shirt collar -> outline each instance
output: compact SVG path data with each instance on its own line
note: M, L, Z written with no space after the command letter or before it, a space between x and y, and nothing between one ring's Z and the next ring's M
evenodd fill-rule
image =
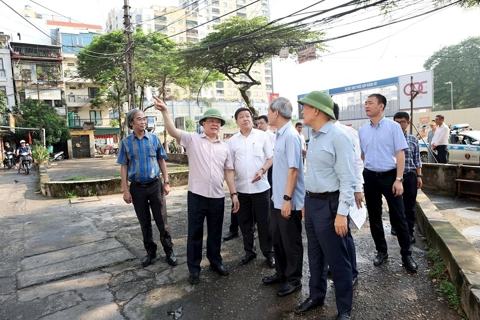
M204 132L203 132L199 134L201 138L208 138ZM219 135L217 135L216 138L217 139L211 142L216 142L220 141Z
M280 135L282 135L287 129L288 128L293 125L291 123L290 121L288 122L287 122L278 130L277 131L277 136Z
M386 120L385 116L383 117L382 118L378 123L377 126L378 128L380 126L383 121L384 123L385 118ZM371 127L375 127L371 121L370 119L370 123Z

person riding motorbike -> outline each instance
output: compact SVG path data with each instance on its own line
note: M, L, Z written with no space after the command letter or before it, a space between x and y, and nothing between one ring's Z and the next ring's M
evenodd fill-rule
M14 153L14 148L10 146L9 142L5 142L4 147L5 158L4 161L4 166L6 166L7 158L7 156L6 158L8 152Z
M22 163L22 158L24 157L19 156L23 153L27 153L29 154L28 158L30 162L31 163L32 163L31 150L29 146L27 146L25 140L21 140L20 142L20 146L17 150L17 162L18 172L19 174L21 169Z

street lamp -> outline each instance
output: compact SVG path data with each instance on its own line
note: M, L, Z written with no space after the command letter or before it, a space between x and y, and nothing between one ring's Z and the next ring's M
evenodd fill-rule
M451 95L451 110L454 110L453 101L453 83L450 81L449 81L444 84L448 84L450 85L451 93L450 91Z

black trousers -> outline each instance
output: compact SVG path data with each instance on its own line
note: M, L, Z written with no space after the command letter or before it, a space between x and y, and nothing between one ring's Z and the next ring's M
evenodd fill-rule
M342 237L336 234L334 224L338 208L339 199L339 195L337 194L324 199L305 198L305 227L308 243L308 252L310 275L309 286L311 299L318 302L324 302L327 289L327 277L326 266L329 266L335 286L335 294L338 313L348 312L352 309L353 291L352 280L353 274L351 263L349 244L349 240L347 236Z
M233 205L232 208L230 215L230 220L231 222L229 227L229 231L232 233L238 233L239 225L238 219L236 213L233 213Z
M413 236L416 219L416 213L415 208L416 204L416 200L418 189L417 187L418 183L417 176L415 172L411 172L405 175L404 174L403 188L404 186L403 200L405 209L405 213L407 221L409 234Z
M298 284L301 280L302 276L303 258L302 227L302 215L300 210L292 211L290 219L284 218L281 214L281 210L277 209L273 209L271 213L271 227L273 243L274 253L276 261L275 268L278 277L286 277L286 282L293 284Z
M267 191L252 194L238 193L238 199L240 203L240 208L236 215L237 215L240 228L243 236L244 249L247 256L254 256L257 254L255 249L254 238L254 225L257 224L259 242L262 253L267 258L273 255L272 238L270 226L270 190L265 190Z
M204 225L205 218L207 223L207 241L206 249L207 257L211 265L217 266L222 264L222 258L220 253L223 221L224 217L224 208L225 198L208 198L193 193L189 191L187 196L188 216L187 256L187 263L190 273L199 273L201 269L200 265L202 258L202 252Z
M444 164L448 163L447 158L448 151L447 150L447 145L438 145L435 150L439 153L436 156L434 153L435 158L436 158L438 163L444 163Z
M383 226L382 215L382 195L386 198L390 213L390 219L392 226L396 229L398 242L400 246L402 256L407 256L411 255L408 229L403 200L403 196L395 197L392 191L392 186L395 181L396 175L396 170L392 170L387 172L375 174L365 169L363 173L364 179L364 191L367 209L370 225L370 230L378 252L386 253L388 250Z
M165 229L169 227L166 224L166 205L163 185L160 180L159 180L147 186L142 186L135 183L130 183L130 191L135 211L141 227L143 238L144 246L148 254L152 254L157 251L157 246L153 239L152 225L151 220L151 215L153 215L154 220L160 234L160 241L166 254L170 254L173 250L173 245L170 233Z

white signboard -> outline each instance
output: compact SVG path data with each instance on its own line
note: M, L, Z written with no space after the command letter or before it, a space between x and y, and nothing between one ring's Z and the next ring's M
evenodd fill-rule
M398 79L399 101L399 110L410 110L410 103L412 88L413 90L413 94L418 93L414 99L413 107L414 109L425 108L433 108L433 73L432 69L427 71L422 72L401 76L400 75ZM412 87L412 76L413 78L413 89Z

